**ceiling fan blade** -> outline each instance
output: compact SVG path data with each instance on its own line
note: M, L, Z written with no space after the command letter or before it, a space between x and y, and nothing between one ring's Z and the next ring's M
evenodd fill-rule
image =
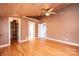
M44 13L47 11L44 10L40 12Z
M53 8L49 8L51 9L45 9L47 10L42 9L41 14L42 15L46 15L47 13L51 14L55 14L50 12L54 11L53 10Z
M50 12L54 10L54 8L51 8L46 12Z
M56 14L56 12L50 12L50 14Z

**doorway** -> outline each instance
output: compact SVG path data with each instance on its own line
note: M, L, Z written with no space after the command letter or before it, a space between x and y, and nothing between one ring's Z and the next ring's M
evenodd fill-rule
M38 38L45 39L46 37L46 23L40 23L42 24L38 24Z
M29 40L31 40L35 38L35 22L29 21L29 27L28 25L29 29L28 28L29 32L28 34L29 36Z
M11 44L18 43L16 42L20 41L20 20L15 18L10 18L9 21L9 43Z

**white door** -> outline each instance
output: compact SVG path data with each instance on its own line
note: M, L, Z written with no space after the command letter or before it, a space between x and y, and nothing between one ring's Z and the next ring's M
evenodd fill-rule
M38 38L46 38L46 23L40 23L42 24L38 24Z
M29 22L29 35L28 33L29 37L29 40L32 40L35 36L35 23L30 21Z

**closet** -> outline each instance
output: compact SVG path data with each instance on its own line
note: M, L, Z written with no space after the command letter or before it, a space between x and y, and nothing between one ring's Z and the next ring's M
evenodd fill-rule
M17 42L18 38L18 20L14 20L10 22L10 27L11 37L10 35L11 39L12 44L13 42Z

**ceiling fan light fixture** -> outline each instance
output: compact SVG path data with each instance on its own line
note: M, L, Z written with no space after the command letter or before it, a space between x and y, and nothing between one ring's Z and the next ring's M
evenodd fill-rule
M51 14L47 13L44 15L48 16Z

